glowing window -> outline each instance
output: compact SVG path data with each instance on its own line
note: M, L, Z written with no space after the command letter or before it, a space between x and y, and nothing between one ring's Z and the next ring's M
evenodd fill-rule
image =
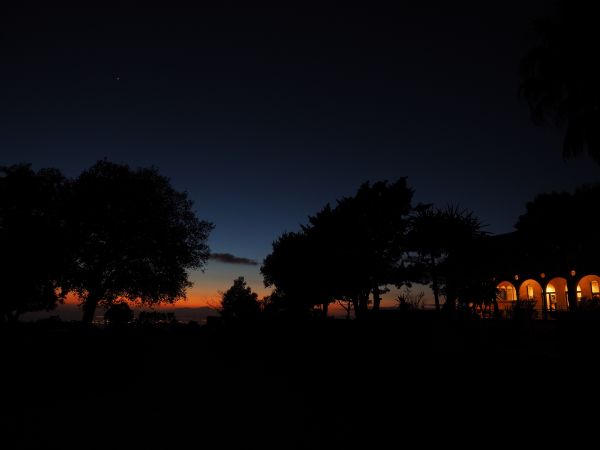
M509 300L507 301L512 301L516 300L516 291L514 287L510 285L503 285L505 286L500 286L498 287L499 293L498 292L499 299L503 300L504 301Z
M516 300L516 291L514 287L512 286L507 286L506 289L506 299L512 301Z
M600 286L598 282L599 281L594 280L592 281L591 282L591 288L592 294L600 294Z
M527 295L529 300L535 299L534 298L534 289L532 285L528 285L527 288Z

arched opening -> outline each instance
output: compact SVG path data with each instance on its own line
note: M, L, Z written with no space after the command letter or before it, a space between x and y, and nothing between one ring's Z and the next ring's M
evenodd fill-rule
M546 287L546 306L549 311L564 310L568 310L567 279L560 277L550 279Z
M549 283L548 284L546 288L546 306L548 311L553 311L557 310L557 304L556 289L553 284Z
M582 292L581 285L579 284L577 284L577 300L580 301L582 297ZM568 302L568 284L565 288L565 294L567 298L567 304Z
M518 299L522 301L526 301L535 302L535 309L541 309L542 303L542 288L540 284L536 281L532 279L524 280L519 289L518 295Z
M505 314L510 311L514 303L517 299L517 292L515 286L509 281L502 281L496 286L497 292L497 299L498 309Z
M517 295L515 287L511 282L507 281L503 281L497 285L498 295L498 301L513 301L517 300Z
M578 291L577 296L578 300L591 300L593 299L600 300L600 276L590 274L582 277L579 281L577 286Z

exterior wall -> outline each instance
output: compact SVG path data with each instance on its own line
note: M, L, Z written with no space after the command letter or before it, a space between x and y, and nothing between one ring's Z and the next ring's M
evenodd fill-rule
M559 275L549 279L543 272L538 276L520 280L518 275L514 275L514 281L503 280L496 286L500 293L497 299L499 308L505 311L513 309L514 301L507 298L507 294L511 289L515 289L519 300L535 299L535 309L541 312L544 308L548 311L565 311L569 309L570 298L579 303L581 299L600 299L600 276L592 274L577 277L574 270L565 277ZM571 289L578 294L567 292Z
M600 285L600 277L596 275L586 275L581 278L578 283L578 286L581 290L581 298L587 299L600 298L600 292L597 291L597 289ZM594 288L594 284L596 284L596 288Z
M516 288L512 282L506 281L502 281L497 285L497 289L501 292L497 299L498 307L500 311L508 311L512 309L515 299L516 301L517 292Z
M558 310L568 310L568 301L566 292L567 288L567 280L561 277L557 277L552 279L547 283L546 288L546 300L548 309L551 310L553 309L553 305L551 303L552 294L554 294L555 299L555 303L554 307ZM554 289L554 292L551 290Z
M527 279L522 282L518 290L518 300L535 300L535 309L542 310L542 288L540 284L536 280L532 279Z

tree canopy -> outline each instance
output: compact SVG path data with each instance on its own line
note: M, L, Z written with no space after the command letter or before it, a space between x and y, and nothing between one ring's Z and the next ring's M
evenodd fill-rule
M203 268L209 256L207 240L213 225L196 217L187 193L176 191L167 178L161 175L153 168L132 169L128 166L101 160L84 172L71 183L66 207L70 249L72 253L72 262L66 281L66 288L77 293L83 301L84 322L91 322L98 304L109 305L117 299L126 299L151 305L164 302L171 303L185 297L185 289L193 284L189 281L187 270Z
M104 315L105 324L114 328L119 328L127 325L133 320L134 316L133 312L127 303L123 302L119 302L117 303L113 303L107 310Z
M565 128L563 151L564 157L572 157L586 153L600 164L600 62L597 57L600 50L600 35L596 32L600 21L598 9L593 2L575 1L560 1L559 13L555 18L536 21L534 25L540 39L539 44L530 50L521 63L521 95L527 102L536 123L550 123Z
M307 316L310 310L319 305L326 316L329 303L334 301L336 280L332 264L334 255L328 250L326 235L310 232L306 229L300 232L288 232L279 237L273 244L273 251L265 259L261 268L266 287L275 287L276 291L269 299L269 312L273 313L275 309L280 314L297 317Z
M447 300L446 304L450 307L458 298L457 290L475 277L475 267L481 264L474 251L479 239L485 235L482 225L472 212L455 206L449 206L445 208L435 208L429 205L418 205L412 217L410 229L407 237L408 247L413 255L409 272L411 280L419 283L430 284L433 292L436 309L440 310L440 295L445 292Z
M226 320L252 320L257 318L260 314L260 305L258 301L258 297L246 283L245 278L240 276L233 281L233 285L225 292L222 295L220 311L222 317Z
M367 313L369 301L369 295L373 294L373 309L379 309L380 295L387 284L399 284L399 270L413 192L407 185L405 177L393 183L382 181L371 184L367 182L362 185L354 196L342 198L334 207L327 205L313 216L309 217L308 224L303 225L300 232L285 234L273 243L273 252L267 256L261 269L266 285L277 287L278 295L288 299L289 304L312 306L321 305L326 312L328 304L337 299L346 299L353 302L357 317Z
M1 319L16 319L20 314L31 311L52 309L65 293L60 290L62 272L65 266L67 257L64 249L63 202L66 180L58 170L50 169L33 170L30 165L22 164L0 168L0 259L0 313Z
M522 241L528 244L524 247L529 250L521 255L528 265L534 267L546 267L551 263L556 271L568 272L577 265L587 265L593 268L596 255L600 249L600 238L597 231L599 216L596 211L596 207L600 202L600 184L581 186L572 193L566 192L556 192L540 194L527 204L525 214L521 215L515 225Z

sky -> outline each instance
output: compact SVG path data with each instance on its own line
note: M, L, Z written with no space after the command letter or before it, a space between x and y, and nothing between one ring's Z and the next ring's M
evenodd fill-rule
M216 224L209 241L212 251L254 261L259 264L231 263L231 258L209 261L204 273L195 272L187 306L215 302L236 276L245 276L254 289L265 295L258 266L279 234L296 229L326 204L354 193L362 182L407 177L417 202L460 205L473 211L492 233L508 232L536 194L554 190L571 190L582 183L599 181L600 168L586 158L564 161L561 155L562 131L533 125L526 106L518 97L518 61L536 41L530 20L552 14L553 2L529 1L462 2L423 1L392 7L366 3L361 7L344 6L249 8L223 2L221 7L176 8L120 7L115 9L3 7L0 16L0 165L29 161L35 168L56 167L72 177L102 158L137 166L155 166L193 199L198 216Z

